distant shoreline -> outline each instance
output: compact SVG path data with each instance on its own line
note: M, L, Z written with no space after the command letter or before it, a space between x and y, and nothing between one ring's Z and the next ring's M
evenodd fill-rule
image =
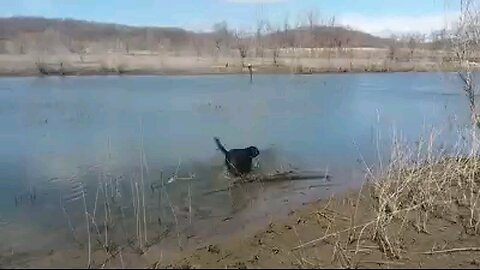
M67 71L63 73L54 72L47 74L43 74L37 71L24 71L0 72L0 78L13 77L76 77L99 76L183 76L191 76L226 75L249 75L248 71L231 70L227 71L204 70L200 71L196 70L132 70L120 72L90 71ZM330 74L351 74L374 73L414 73L437 72L454 72L458 70L451 68L426 68L400 69L378 70L344 70L326 69L301 72L293 72L284 68L278 68L280 69L262 70L258 70L254 71L253 75L307 75Z
M209 57L173 56L125 55L107 55L86 55L80 61L78 55L48 56L48 60L39 61L37 57L30 55L0 55L0 77L22 77L63 76L67 77L76 76L149 75L157 76L166 75L170 76L193 75L218 75L249 74L248 70L245 66L247 62L253 64L253 74L280 74L287 75L359 73L423 72L450 72L458 70L453 63L422 59L410 61L392 61L380 58L373 59L357 58L333 58L329 59L309 57L294 58L290 57L279 58L275 64L268 58L245 58L242 63L238 57L227 57L219 58Z

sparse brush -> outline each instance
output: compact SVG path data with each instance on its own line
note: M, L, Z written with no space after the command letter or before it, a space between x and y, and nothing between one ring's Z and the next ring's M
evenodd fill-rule
M297 250L310 246L314 246L321 241L332 246L335 252L334 261L343 267L360 265L361 251L365 243L375 243L386 257L395 260L404 258L406 244L405 237L412 229L423 234L430 234L429 227L435 219L453 217L460 222L464 229L464 233L470 235L480 235L480 159L475 152L471 151L471 141L465 145L457 142L457 147L449 152L437 150L433 131L426 139L422 139L413 147L394 138L389 162L381 164L377 170L367 165L367 182L356 198L351 199L350 204L351 217L348 225L335 226L323 233L321 237L310 241L301 243L292 250ZM345 252L352 243L354 251L353 257L345 257ZM329 223L342 222L338 217L330 216L328 219ZM327 239L334 240L334 245L330 244ZM361 211L362 217L356 212ZM363 210L357 210L360 205Z
M48 75L49 73L48 69L47 64L46 64L42 62L37 61L35 64L37 69L40 74L44 75Z
M372 205L376 215L373 238L377 241L385 253L391 257L399 258L401 247L401 238L408 225L412 224L419 232L428 233L428 224L431 217L440 216L449 211L460 202L471 214L464 225L467 233L479 233L480 210L478 206L480 185L479 175L480 171L480 159L473 153L461 156L461 151L455 151L451 154L446 153L434 154L434 136L430 136L429 140L419 144L418 149L411 149L395 144L389 166L378 173L370 175L370 193L372 200ZM426 145L425 150L421 149L421 145Z

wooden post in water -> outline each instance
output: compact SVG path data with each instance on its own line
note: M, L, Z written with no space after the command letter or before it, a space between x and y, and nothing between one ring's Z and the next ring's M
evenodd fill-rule
M249 63L248 66L248 68L250 76L250 83L254 82L253 81L253 75L252 64Z

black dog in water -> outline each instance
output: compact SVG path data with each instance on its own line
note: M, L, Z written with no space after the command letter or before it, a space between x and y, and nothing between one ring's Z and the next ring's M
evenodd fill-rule
M219 138L215 137L214 140L220 150L224 153L225 157L225 163L227 167L229 172L236 176L240 176L246 174L250 172L252 168L252 159L259 155L259 151L256 147L252 146L242 149L232 149L227 151L221 143Z

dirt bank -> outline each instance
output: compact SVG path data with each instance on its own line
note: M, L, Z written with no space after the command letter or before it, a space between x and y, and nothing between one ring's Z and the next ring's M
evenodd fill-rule
M392 255L381 238L375 239L371 228L367 224L374 226L376 214L370 206L369 198L363 193L357 206L358 197L354 192L348 195L336 197L331 200L312 203L300 211L294 212L285 220L273 222L266 228L251 236L239 236L222 243L212 243L187 254L180 254L175 258L154 263L151 267L164 268L314 268L322 267L363 268L478 268L480 264L478 257L480 249L480 236L466 236L460 217L437 216L428 221L428 232L419 231L413 224L403 224L400 220L393 223L392 227L406 226L400 238L402 251L398 257Z

